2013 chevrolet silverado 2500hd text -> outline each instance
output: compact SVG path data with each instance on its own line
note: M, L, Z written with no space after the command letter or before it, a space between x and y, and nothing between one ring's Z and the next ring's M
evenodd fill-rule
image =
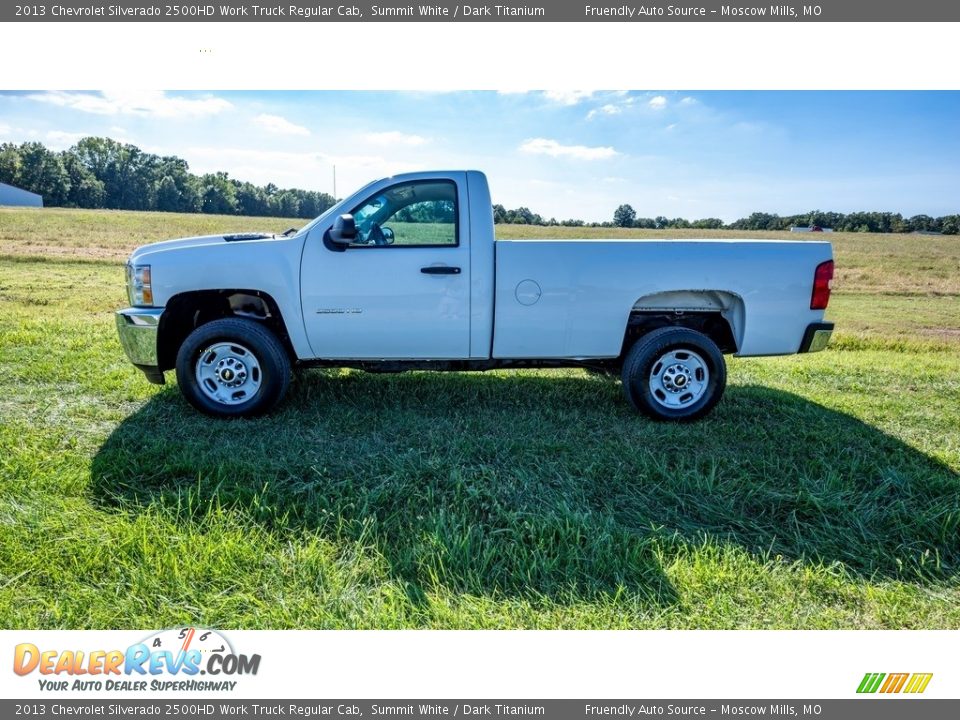
M776 355L823 350L834 326L823 320L833 273L832 248L827 242L728 240L495 240L491 198L485 175L474 170L407 174L372 182L299 230L277 235L258 233L190 238L150 244L133 251L126 269L130 307L116 313L120 339L129 358L154 383L164 383L164 371L175 369L181 392L199 410L220 416L248 416L266 412L280 401L288 387L292 366L348 366L370 371L439 370L580 366L620 371L626 400L636 409L657 419L689 420L703 416L719 401L726 384L725 352L743 356Z

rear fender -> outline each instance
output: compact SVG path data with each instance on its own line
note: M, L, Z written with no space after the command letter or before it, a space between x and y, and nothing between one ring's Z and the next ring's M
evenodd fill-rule
M719 290L677 290L656 293L641 297L633 305L632 312L719 313L728 323L738 350L742 346L745 324L745 306L741 297L731 292Z

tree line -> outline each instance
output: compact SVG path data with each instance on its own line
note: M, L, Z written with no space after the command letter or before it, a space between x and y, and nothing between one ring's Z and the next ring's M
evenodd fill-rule
M960 233L960 218L958 214L936 217L921 214L906 218L899 213L887 212L854 212L850 213L828 212L817 210L801 214L781 216L776 214L757 212L728 224L717 218L708 218L691 221L681 218L669 218L662 216L651 218L640 218L629 204L622 204L615 210L612 223L603 223L608 226L657 229L670 228L731 229L738 230L788 230L793 226L829 228L837 231L887 233L932 232L953 235Z
M640 218L630 204L622 204L615 210L612 221L586 223L581 220L568 220L546 219L525 207L509 210L500 205L493 205L495 223L550 226L643 228L648 229L719 229L776 231L787 230L795 226L829 228L837 231L887 233L932 232L950 235L960 234L960 214L935 217L920 214L905 219L900 213L886 212L859 212L847 213L816 211L801 214L781 216L776 214L757 212L728 224L719 218L705 218L694 220L661 216Z
M0 181L44 196L44 205L53 206L308 218L319 216L336 202L329 193L296 189L282 189L271 183L262 187L232 178L225 172L194 175L183 158L148 153L133 145L102 137L86 137L67 150L55 152L38 142L0 144ZM524 207L509 210L499 204L493 205L494 223L552 226L670 229L682 228L784 231L793 226L817 226L842 231L890 233L920 232L960 233L960 215L903 217L899 212L861 212L845 213L816 211L786 216L757 212L728 224L718 218L688 219L659 216L653 218L639 217L630 204L621 204L614 212L612 221L588 223L582 220L546 218Z
M187 161L175 156L162 156L146 152L135 146L102 137L86 137L68 149L60 152L52 151L39 142L7 143L0 145L0 181L42 195L46 206L250 215L301 218L314 218L336 203L331 194L299 189L283 189L271 184L260 186L230 178L225 171L200 175L190 173Z

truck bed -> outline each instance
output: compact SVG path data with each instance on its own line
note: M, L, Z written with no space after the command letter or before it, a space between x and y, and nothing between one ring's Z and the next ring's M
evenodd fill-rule
M654 240L537 239L495 241L495 309L493 358L612 358L620 355L625 323L634 310L721 310L733 329L739 355L777 355L797 352L807 324L822 320L823 310L809 310L815 266L831 258L831 246L828 242L738 239Z

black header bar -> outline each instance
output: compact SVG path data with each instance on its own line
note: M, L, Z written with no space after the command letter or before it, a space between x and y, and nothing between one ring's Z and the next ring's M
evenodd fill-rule
M777 4L755 0L633 3L629 2L585 2L581 0L543 0L539 3L525 2L464 3L447 0L405 4L396 0L332 2L303 0L281 1L220 0L216 2L150 2L146 0L39 0L31 3L0 4L0 22L225 22L663 22L960 22L960 3L935 0L817 0L812 2ZM816 37L811 35L811 44L816 46Z

